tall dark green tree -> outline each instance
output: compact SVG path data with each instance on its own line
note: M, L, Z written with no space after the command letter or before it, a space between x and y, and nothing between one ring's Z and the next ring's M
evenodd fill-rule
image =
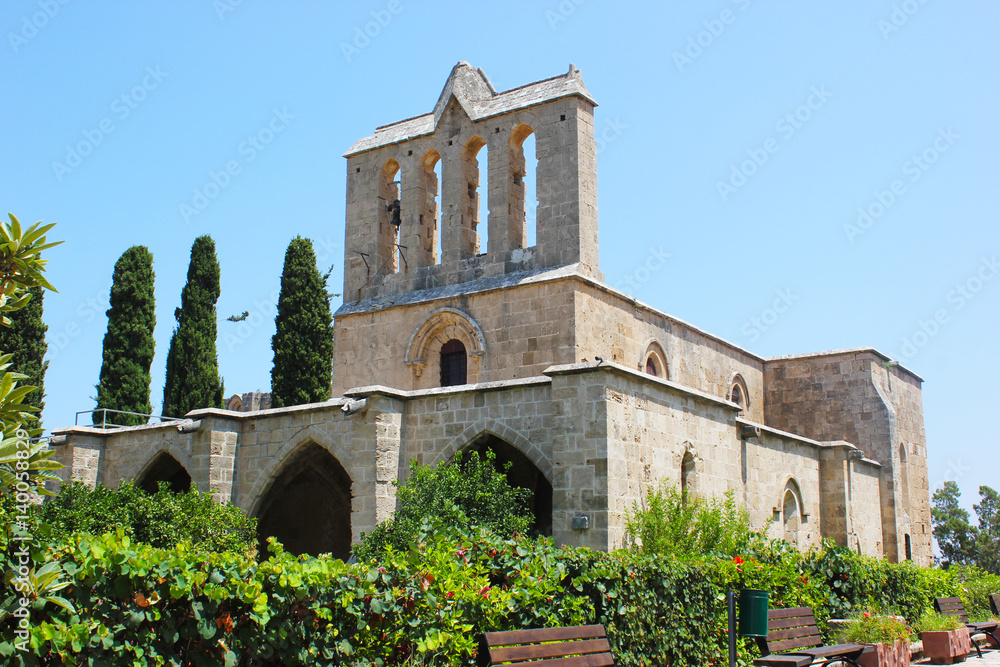
M979 487L980 497L980 503L973 506L978 518L978 527L975 538L976 563L989 573L1000 575L1000 493L988 486L983 485Z
M155 352L154 330L155 326L155 310L153 256L145 246L132 246L124 252L115 264L108 312L108 326L103 345L103 356L97 392L97 407L148 414L152 412L150 400L150 368ZM142 416L94 412L94 423L104 422L122 425L138 425L146 423L147 419Z
M320 273L311 240L297 237L290 242L286 251L276 318L276 332L272 339L274 358L272 370L272 406L279 407L325 401L330 397L332 374L333 334L330 304L331 296L326 289L326 277Z
M193 245L186 283L181 296L181 307L175 310L176 326L172 335L167 360L163 404L163 415L179 417L194 409L222 406L224 388L219 376L216 343L217 334L216 303L220 294L220 271L213 240L208 235L197 238Z
M959 505L960 491L957 483L953 481L946 481L941 489L934 492L932 499L933 504L932 511L933 533L942 555L939 561L944 569L954 564L969 564L973 562L973 553L975 537L975 528L970 525L968 512Z
M45 335L48 327L42 321L44 292L42 286L35 286L27 290L32 297L22 309L10 313L11 327L0 326L0 351L13 354L12 368L29 377L18 384L36 386L36 390L27 395L24 403L37 407L40 412L44 406L44 376L49 363L43 360L47 350ZM39 422L35 427L41 427Z

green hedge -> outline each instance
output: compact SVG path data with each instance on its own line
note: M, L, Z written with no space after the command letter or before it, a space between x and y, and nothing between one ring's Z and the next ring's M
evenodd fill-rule
M725 590L747 587L771 590L772 606L812 605L822 621L864 604L899 610L911 621L929 607L934 594L960 594L970 607L988 592L1000 591L1000 579L974 570L938 570L890 564L837 547L802 555L775 541L734 560L685 561L624 551L609 553L556 547L548 540L505 540L483 533L468 536L441 529L409 551L386 551L376 563L347 564L326 558L293 557L275 546L271 559L259 563L239 554L196 552L186 545L163 550L131 541L126 535L76 536L38 557L60 560L73 585L61 592L74 608L72 612L52 604L36 603L31 615L31 653L13 653L14 623L3 622L0 653L31 664L104 665L196 665L473 664L481 631L597 622L605 624L619 666L725 664ZM740 664L750 664L752 647L740 645Z

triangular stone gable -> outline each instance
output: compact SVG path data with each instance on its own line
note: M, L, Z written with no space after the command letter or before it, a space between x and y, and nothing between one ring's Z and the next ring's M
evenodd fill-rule
M476 102L484 102L490 100L497 94L491 83L481 69L473 68L469 63L459 62L452 70L433 111L433 127L437 128L441 117L451 99L455 99L469 118L475 118L478 114L474 107Z

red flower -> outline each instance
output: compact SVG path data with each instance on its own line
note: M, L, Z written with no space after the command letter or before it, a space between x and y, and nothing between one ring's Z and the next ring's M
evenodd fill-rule
M488 594L490 590L490 586L484 586L480 591L480 593L483 597L485 600L488 596Z
M866 612L863 613L863 617L865 618L869 618L870 617L870 613L866 611Z
M454 597L454 592L449 591L446 595L447 598L450 599Z
M734 557L732 562L733 562L739 565L745 563L744 559L738 556Z

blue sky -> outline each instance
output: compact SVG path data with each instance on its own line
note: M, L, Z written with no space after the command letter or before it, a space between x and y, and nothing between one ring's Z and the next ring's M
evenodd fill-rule
M206 232L216 240L222 271L219 319L248 310L252 317L242 325L220 322L219 359L228 394L269 388L275 298L285 246L297 233L315 240L323 270L336 263L330 288L341 285L346 148L379 125L430 111L452 67L461 59L483 68L500 91L561 73L574 62L598 102L601 267L608 282L667 312L765 356L872 345L922 375L932 486L956 478L970 508L979 484L999 485L1000 451L992 418L1000 360L996 345L1000 299L998 201L998 3L937 1L628 3L591 1L436 3L402 0L346 3L243 0L148 2L5 0L0 8L0 91L0 203L24 222L58 222L52 235L67 242L51 252L50 279L60 292L45 297L49 350L45 423L49 428L72 423L75 411L93 408L113 262L131 244L145 244L155 255L158 348L152 371L154 404L161 400L167 346L193 240ZM785 312L770 312L777 298Z

